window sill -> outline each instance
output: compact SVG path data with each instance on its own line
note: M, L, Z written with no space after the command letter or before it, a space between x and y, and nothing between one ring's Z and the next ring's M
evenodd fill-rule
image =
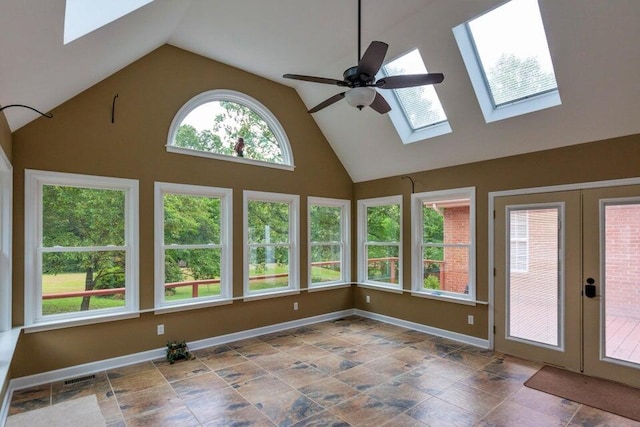
M399 287L395 287L376 284L368 283L357 283L355 284L359 287L378 290L395 293L401 294L404 292L403 288Z
M170 145L166 145L166 151L170 153L213 159L240 163L290 171L294 171L295 167L291 165L270 162L250 159L242 157L238 157L227 155L201 151L193 149L178 147Z
M93 317L88 318L76 319L57 321L43 322L26 326L23 329L25 333L33 333L59 329L102 323L136 318L140 317L139 312L120 313Z
M288 290L273 292L265 293L249 295L244 297L243 300L245 302L264 299L273 298L292 295L296 295L300 294L300 289L286 289Z
M0 332L0 392L8 378L7 378L12 360L17 344L19 336L20 336L21 328L14 328L4 332Z
M309 293L313 292L329 290L344 288L351 287L351 283L334 283L332 284L320 285L310 286L307 290Z
M177 312L199 309L217 306L233 304L233 300L229 299L225 299L223 300L214 300L198 302L191 303L178 305L168 306L159 307L154 310L154 315L159 315Z
M447 302L455 303L464 305L475 306L479 304L484 305L488 304L488 303L460 297L456 297L451 295L441 295L433 293L421 291L414 291L410 292L412 296L424 298L437 300Z

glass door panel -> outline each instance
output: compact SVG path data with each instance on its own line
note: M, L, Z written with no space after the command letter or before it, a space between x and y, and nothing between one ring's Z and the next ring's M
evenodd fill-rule
M507 240L509 248L508 281L507 285L508 301L507 307L508 313L507 333L509 339L522 340L554 347L562 347L561 330L561 317L562 283L560 257L560 213L561 206L554 207L516 208L508 208Z

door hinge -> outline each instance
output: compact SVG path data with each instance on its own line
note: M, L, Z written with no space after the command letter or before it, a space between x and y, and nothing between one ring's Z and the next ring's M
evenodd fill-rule
M493 271L493 275L495 278L496 274L496 269L494 266Z
M493 334L496 334L496 327L494 324L493 329Z
M496 217L496 212L497 211L493 210L493 219L497 218Z

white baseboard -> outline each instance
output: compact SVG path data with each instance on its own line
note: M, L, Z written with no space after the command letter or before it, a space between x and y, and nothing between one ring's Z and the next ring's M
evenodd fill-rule
M422 332L456 341L485 349L490 348L489 340L475 337L450 331L429 326L392 317L371 312L358 309L354 309L354 315L372 319Z

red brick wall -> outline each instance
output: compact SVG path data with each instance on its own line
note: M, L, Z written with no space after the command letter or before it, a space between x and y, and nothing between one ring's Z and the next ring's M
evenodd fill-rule
M469 279L468 269L469 267L469 249L465 247L444 247L444 283L441 283L441 289L447 291L460 293L464 293L467 287ZM444 244L459 243L469 243L470 236L469 211L469 206L444 208Z
M623 205L607 206L605 216L606 220L605 249L606 256L605 263L605 281L606 307L607 315L631 317L640 320L640 203L631 205Z

